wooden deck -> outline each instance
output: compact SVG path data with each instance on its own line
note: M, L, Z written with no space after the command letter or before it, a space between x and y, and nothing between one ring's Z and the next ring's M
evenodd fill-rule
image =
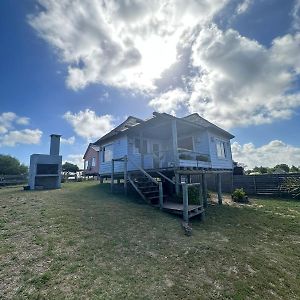
M163 209L171 213L175 214L182 215L184 210L183 205L182 203L168 202L164 202L163 207ZM204 210L202 206L200 205L188 205L188 212L189 218L198 215L204 214Z

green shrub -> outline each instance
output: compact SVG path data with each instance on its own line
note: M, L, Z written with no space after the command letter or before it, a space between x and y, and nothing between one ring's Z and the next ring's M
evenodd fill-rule
M235 189L235 190L232 194L232 200L235 202L243 203L247 203L248 202L248 198L246 194L243 189L243 188L239 189Z

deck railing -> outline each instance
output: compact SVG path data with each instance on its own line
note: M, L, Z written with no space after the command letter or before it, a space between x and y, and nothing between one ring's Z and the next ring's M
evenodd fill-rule
M186 160L198 161L205 162L210 162L211 160L209 155L208 154L204 154L197 152L185 149L179 148L178 149L179 159Z

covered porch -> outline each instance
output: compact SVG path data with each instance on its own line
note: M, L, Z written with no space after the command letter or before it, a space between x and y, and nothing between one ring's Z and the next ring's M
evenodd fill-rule
M145 170L174 168L185 167L193 167L206 169L211 168L211 161L209 151L201 152L197 150L197 143L208 143L208 140L205 128L184 120L158 114L155 118L151 119L144 123L132 128L128 137L128 158ZM129 163L128 170L134 170L135 166Z

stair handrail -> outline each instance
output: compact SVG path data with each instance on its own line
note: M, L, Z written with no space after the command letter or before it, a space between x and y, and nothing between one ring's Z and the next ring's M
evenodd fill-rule
M156 180L143 169L143 168L139 166L128 157L127 158L130 163L131 163L139 170L148 178L154 183L157 185L159 185L159 182Z
M175 185L175 182L159 171L156 170L155 172L157 173L162 177L171 183Z

